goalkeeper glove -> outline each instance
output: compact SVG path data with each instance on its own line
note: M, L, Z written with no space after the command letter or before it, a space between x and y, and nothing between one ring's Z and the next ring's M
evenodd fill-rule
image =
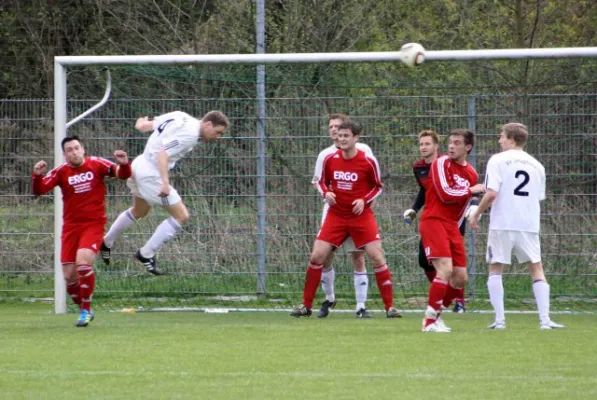
M473 217L479 208L478 205L473 205L469 206L465 213L465 218L468 220L469 224L472 223ZM479 215L479 220L481 219L482 215Z
M404 220L407 224L411 224L412 222L416 217L417 213L416 211L412 209L409 209L405 211L403 215Z

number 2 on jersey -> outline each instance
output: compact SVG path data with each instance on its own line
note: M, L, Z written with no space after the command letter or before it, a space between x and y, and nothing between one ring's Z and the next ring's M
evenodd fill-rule
M529 196L529 192L520 190L522 189L527 185L530 179L529 174L525 171L521 170L517 170L514 177L518 179L521 175L523 177L523 181L514 189L514 195L519 196Z
M173 119L168 119L159 125L157 129L158 133L158 135L161 134L167 125L169 123L175 120Z

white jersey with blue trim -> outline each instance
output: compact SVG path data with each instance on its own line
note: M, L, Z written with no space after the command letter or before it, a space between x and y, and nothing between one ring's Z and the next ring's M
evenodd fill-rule
M200 125L201 121L181 111L176 111L171 113L163 114L153 119L153 132L149 137L142 155L150 166L154 168L156 172L158 171L157 162L157 155L163 147L168 155L168 170L172 169L180 159L190 152L199 141L200 135Z

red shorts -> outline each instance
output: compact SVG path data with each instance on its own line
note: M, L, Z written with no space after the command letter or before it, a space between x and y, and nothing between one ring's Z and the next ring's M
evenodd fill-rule
M81 224L66 226L63 227L62 236L61 263L63 264L76 262L76 254L78 249L89 249L93 251L97 254L99 251L103 240L105 223L91 223L89 224Z
M318 234L317 239L328 243L336 247L341 246L345 239L350 236L353 240L356 248L360 248L371 242L381 239L374 213L369 209L365 209L362 215L345 216L339 215L330 210L328 213Z
M458 226L455 222L449 222L436 219L428 219L420 222L419 229L425 252L428 260L439 258L451 258L454 267L466 267L467 263L467 257L462 236Z

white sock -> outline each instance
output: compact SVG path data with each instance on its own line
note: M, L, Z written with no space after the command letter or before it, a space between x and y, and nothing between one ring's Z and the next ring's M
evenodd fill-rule
M335 301L334 282L335 284L335 272L332 265L328 268L323 270L322 275L321 283L322 289L326 296L326 300L333 302Z
M140 250L142 256L148 258L154 256L156 251L158 251L164 244L172 239L182 228L180 224L173 217L169 217L160 224L145 245Z
M354 272L354 282L356 302L356 309L357 311L362 308L366 308L365 304L367 300L368 286L368 277L366 272Z
M490 301L494 309L495 313L495 322L505 322L504 299L504 291L502 279L502 274L490 274L488 278L487 284L489 295Z
M549 315L550 307L550 287L546 281L542 280L537 280L532 285L534 294L536 301L539 314L540 323L543 324L549 323L550 319Z
M130 208L120 214L111 226L104 238L104 242L108 248L111 248L116 240L122 233L124 231L132 225L136 220L131 213Z

